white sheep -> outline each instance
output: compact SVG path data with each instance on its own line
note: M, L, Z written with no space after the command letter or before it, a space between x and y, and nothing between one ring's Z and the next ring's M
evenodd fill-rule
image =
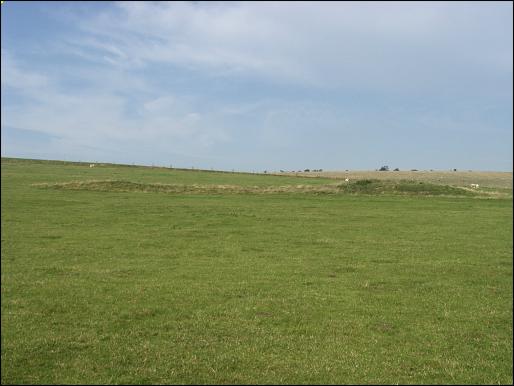
M91 168L95 167L95 164L90 164L89 167Z
M345 182L349 182L349 178L345 178Z
M479 184L470 184L471 188L479 189L477 188L479 188Z

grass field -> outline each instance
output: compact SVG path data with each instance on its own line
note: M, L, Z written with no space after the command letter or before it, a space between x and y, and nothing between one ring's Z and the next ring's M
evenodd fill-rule
M473 192L453 187L374 182L337 187L342 181L324 178L223 173L106 165L90 168L85 164L2 159L1 184L2 296L1 384L42 383L110 384L165 383L196 383L389 384L394 383L513 384L513 267L512 186L499 181L488 185L503 194L488 195L489 190Z
M341 179L348 178L354 180L364 179L397 180L403 180L403 179L456 186L463 186L468 187L472 184L478 184L484 187L491 188L502 188L512 190L513 186L513 176L512 172L497 172L475 171L376 171L326 171L324 172L283 173L283 175L290 176L294 175L305 177L317 177Z

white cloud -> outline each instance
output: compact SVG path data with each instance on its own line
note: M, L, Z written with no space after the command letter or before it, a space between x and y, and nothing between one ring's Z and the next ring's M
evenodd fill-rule
M77 68L77 78L86 82L87 86L79 89L64 87L61 71L51 76L42 75L35 71L27 69L9 53L3 49L2 54L2 127L10 127L31 130L60 138L61 143L80 143L84 146L99 147L109 141L114 149L117 143L135 142L141 144L161 143L166 144L173 150L184 150L192 153L220 141L225 141L229 138L226 130L219 126L209 124L210 119L195 111L193 98L182 98L148 86L142 79L133 79L132 74L120 72L113 74L107 69L103 71L93 70L94 74ZM130 93L136 94L141 91L141 95L134 97ZM141 100L141 106L137 103Z
M462 73L462 65L472 72L503 69L512 72L512 49L507 53L499 53L495 43L498 38L504 38L505 31L492 25L481 15L498 12L497 8L490 10L485 3L464 7L450 3L352 3L273 3L199 4L175 2L117 3L117 9L85 21L81 27L94 37L76 44L102 51L106 60L141 65L152 63L171 63L209 71L214 75L238 73L297 83L322 86L375 88L388 87L404 87L410 90L431 83L441 85L452 81L452 76ZM477 30L482 31L486 25L487 35L471 42L467 36ZM508 5L505 11L513 10Z

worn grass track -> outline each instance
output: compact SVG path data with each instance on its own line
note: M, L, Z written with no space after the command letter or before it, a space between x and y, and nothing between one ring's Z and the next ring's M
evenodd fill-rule
M144 184L272 186L332 184L333 180L209 173L111 166L91 168L81 165L8 160L2 166L2 384L41 383L409 383L512 383L512 199L458 196L269 193L259 194L127 192L56 189L42 189L34 184L109 179Z

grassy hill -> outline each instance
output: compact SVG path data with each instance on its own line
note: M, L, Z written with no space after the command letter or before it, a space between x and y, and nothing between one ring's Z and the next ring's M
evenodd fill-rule
M1 179L2 255L2 384L37 383L177 383L181 384L230 383L348 384L373 383L445 383L455 384L512 383L512 285L512 193L491 195L489 190L470 191L446 185L405 181L343 181L339 179L180 170L107 164L90 168L88 164L2 159Z

